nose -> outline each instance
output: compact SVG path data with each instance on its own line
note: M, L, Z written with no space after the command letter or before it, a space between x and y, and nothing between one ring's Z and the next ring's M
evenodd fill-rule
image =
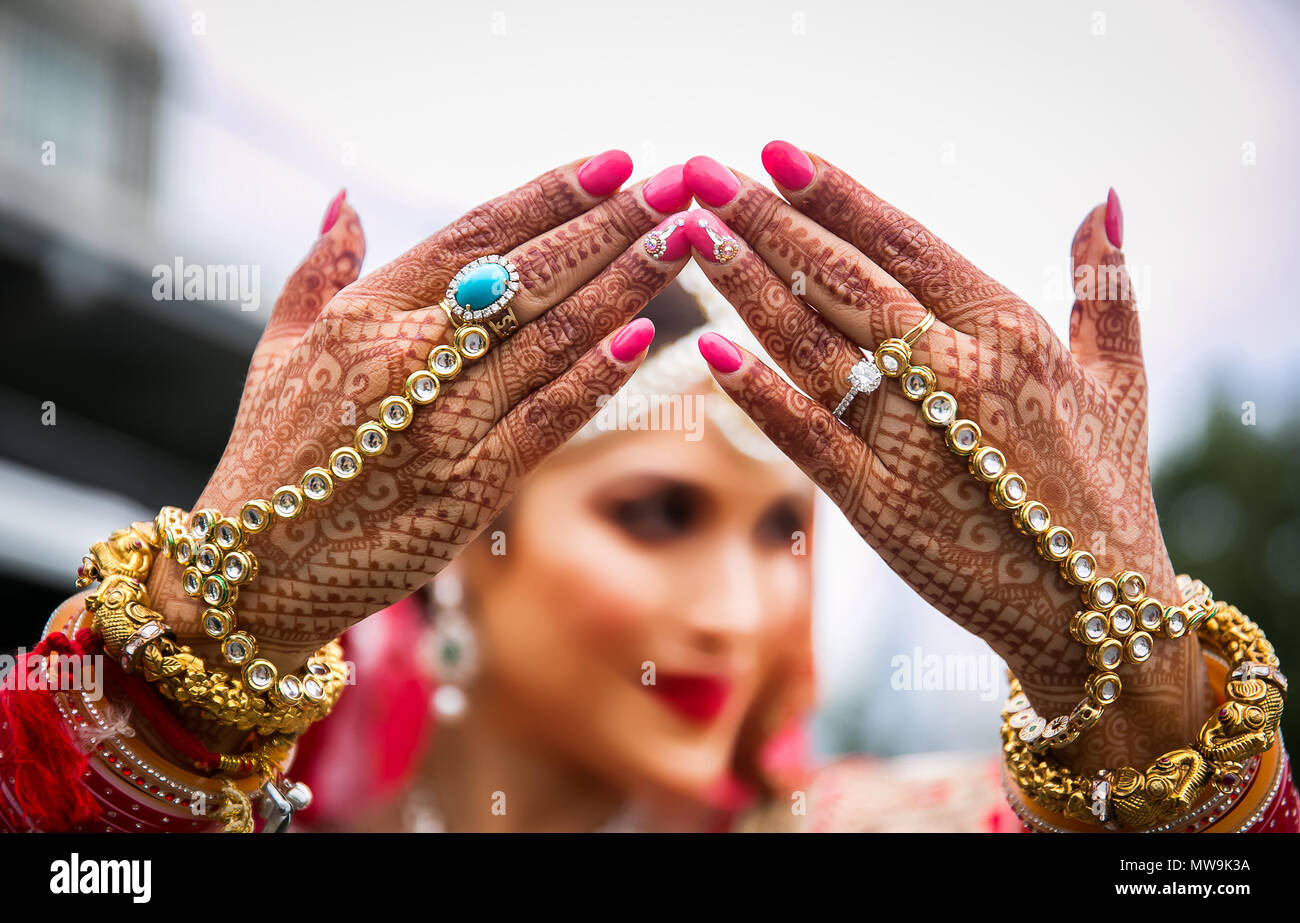
M744 540L728 540L714 546L709 554L699 556L685 587L686 591L682 609L693 646L708 653L723 653L750 640L758 634L762 625L764 600L759 562L753 548Z

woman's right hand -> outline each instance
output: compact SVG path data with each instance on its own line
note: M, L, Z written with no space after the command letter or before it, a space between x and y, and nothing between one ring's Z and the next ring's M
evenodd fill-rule
M632 170L628 155L615 151L553 170L467 213L399 258L357 281L364 244L358 216L348 203L334 202L323 234L285 286L253 357L232 435L218 466L192 509L213 508L235 517L245 502L299 482L306 468L325 465L332 449L351 444L357 426L376 417L381 399L401 392L408 375L424 366L431 347L451 341L448 318L437 305L456 271L477 256L504 254L519 270L521 286L510 304L521 327L444 386L434 403L418 408L410 427L390 435L387 452L365 460L356 480L336 485L333 497L251 539L261 572L237 597L237 623L257 638L261 655L290 670L351 624L407 595L429 579L504 508L523 476L585 423L634 371L644 354L648 321L620 341L617 331L678 273L688 254L663 262L647 257L639 239L666 217L647 203L643 184L614 193ZM183 641L208 654L216 649L200 630L203 605L183 594L177 563L159 556L149 582L150 599ZM652 200L671 211L689 202L677 169L677 187L660 181Z

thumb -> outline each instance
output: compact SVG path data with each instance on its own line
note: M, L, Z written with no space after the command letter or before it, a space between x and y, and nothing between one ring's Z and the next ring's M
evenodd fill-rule
M324 306L342 289L357 280L365 249L364 236L357 212L345 201L346 191L341 190L327 208L320 235L303 261L289 277L273 309L259 344L259 351L270 344L294 341L315 321Z
M1076 297L1070 319L1070 349L1075 358L1109 388L1119 373L1131 379L1134 373L1143 374L1139 322L1134 293L1122 251L1123 217L1118 197L1112 188L1105 204L1098 205L1087 215L1075 234L1072 245L1072 280Z

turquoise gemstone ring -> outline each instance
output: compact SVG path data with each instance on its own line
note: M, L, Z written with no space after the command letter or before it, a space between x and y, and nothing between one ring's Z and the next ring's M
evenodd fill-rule
M459 270L448 285L445 302L457 323L472 323L490 319L502 313L519 288L519 274L517 268L504 257L497 255L488 255L471 261Z

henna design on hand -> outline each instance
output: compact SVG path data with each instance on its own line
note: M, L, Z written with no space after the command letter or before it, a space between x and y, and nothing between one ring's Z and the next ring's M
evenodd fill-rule
M933 367L941 387L957 396L963 417L973 418L1055 516L1096 554L1104 572L1133 568L1147 575L1150 592L1172 603L1179 598L1151 496L1147 446L1146 384L1133 305L1121 254L1105 241L1102 206L1085 220L1074 242L1073 260L1095 278L1123 279L1118 292L1081 290L1068 349L1041 316L914 221L820 160L818 180L792 199L797 210L743 177L740 195L718 213L753 248L726 266L700 265L737 309L770 354L817 403L805 399L754 359L718 381L842 509L858 531L921 596L991 645L1013 667L1040 714L1068 712L1078 700L1089 666L1065 627L1081 600L987 496L897 386L858 398L843 427L828 413L843 394L854 351L904 333L930 306L939 318L917 345L915 362ZM1096 728L1062 754L1082 770L1120 760L1145 760L1192 738L1209 695L1195 639L1159 643L1150 662L1124 671L1125 695ZM790 293L789 284L796 276L806 283L809 307Z
M239 621L257 637L262 654L288 670L356 621L403 597L428 580L507 505L521 478L596 412L598 396L614 393L637 366L613 360L601 341L651 300L685 263L655 263L640 253L638 238L661 218L641 200L639 186L597 203L577 186L570 164L474 211L387 266L353 283L363 247L359 223L349 205L289 281L253 359L227 450L195 507L210 506L235 514L244 501L296 481L306 467L323 464L332 448L350 442L356 426L376 415L381 398L400 391L409 373L423 366L430 346L449 339L447 316L434 305L459 265L486 252L508 253L521 270L520 331L460 374L392 440L386 454L365 460L361 474L331 498L254 539L261 575L239 595ZM174 562L163 559L150 580L150 596L180 635L206 655L216 651L199 630L202 606L182 594Z

